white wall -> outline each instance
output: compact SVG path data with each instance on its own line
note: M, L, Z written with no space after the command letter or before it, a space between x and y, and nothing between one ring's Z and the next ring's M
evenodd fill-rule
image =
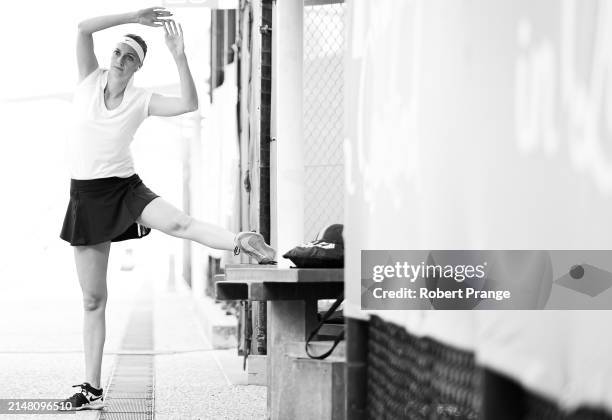
M604 1L513 1L493 0L455 1L349 0L345 83L346 127L345 154L346 179L345 217L347 314L360 317L360 250L368 249L612 249L612 145L609 140L612 127L612 5ZM573 313L494 313L454 312L382 311L378 314L417 333L430 334L462 347L477 347L482 337L489 337L489 347L482 354L484 363L496 364L528 385L551 396L572 395L566 406L586 401L612 405L610 388L603 374L612 368L603 355L612 349L612 344L594 332L610 323L610 312ZM580 353L578 347L595 349L593 357ZM559 368L564 368L565 382L559 378ZM572 346L572 352L559 351Z

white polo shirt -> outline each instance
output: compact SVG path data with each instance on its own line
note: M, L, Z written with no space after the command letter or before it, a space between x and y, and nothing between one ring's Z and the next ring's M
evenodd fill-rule
M97 68L77 85L74 93L72 122L69 129L67 143L71 177L75 179L92 179L108 177L129 177L135 173L130 147L136 130L148 115L148 108L152 93L144 89L132 85L133 77L126 87L121 104L114 109L108 110L104 101L104 91L108 75L108 69Z

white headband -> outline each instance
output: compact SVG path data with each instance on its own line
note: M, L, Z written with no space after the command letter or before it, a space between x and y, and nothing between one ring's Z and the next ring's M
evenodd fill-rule
M122 38L119 42L120 43L124 43L128 45L133 48L136 52L140 60L140 64L142 65L144 58L145 55L143 50L141 46L132 38L127 36Z

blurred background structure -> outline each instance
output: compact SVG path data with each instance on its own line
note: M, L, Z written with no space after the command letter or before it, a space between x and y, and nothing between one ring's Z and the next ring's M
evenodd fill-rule
M612 341L604 331L612 318L609 311L361 311L361 249L453 250L477 249L509 250L610 249L610 150L610 3L603 1L395 1L371 2L356 0L347 2L347 38L345 70L346 118L345 166L346 314L349 320L347 346L349 377L362 377L365 388L354 388L348 397L350 418L515 418L544 419L610 418L612 407L611 364L606 356L612 349Z

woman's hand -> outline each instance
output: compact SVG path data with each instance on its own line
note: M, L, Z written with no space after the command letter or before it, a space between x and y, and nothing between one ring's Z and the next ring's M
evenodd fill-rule
M161 7L152 7L150 8L142 9L136 12L136 23L148 26L157 27L162 26L166 20L160 18L172 16L172 13L166 9Z
M165 41L168 48L173 56L176 57L184 54L184 46L182 26L178 24L173 20L165 20L163 23L165 31Z

